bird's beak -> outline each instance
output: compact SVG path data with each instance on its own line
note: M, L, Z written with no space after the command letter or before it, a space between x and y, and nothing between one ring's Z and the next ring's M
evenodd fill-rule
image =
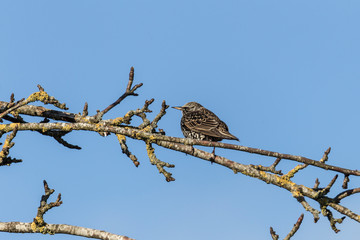
M182 110L184 108L177 106L173 107L171 107L178 110Z

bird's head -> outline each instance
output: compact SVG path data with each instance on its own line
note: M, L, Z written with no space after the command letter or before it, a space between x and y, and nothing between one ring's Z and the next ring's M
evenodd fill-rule
M189 102L184 105L180 107L172 107L172 108L180 110L183 112L190 112L199 110L204 107L200 104L196 102Z

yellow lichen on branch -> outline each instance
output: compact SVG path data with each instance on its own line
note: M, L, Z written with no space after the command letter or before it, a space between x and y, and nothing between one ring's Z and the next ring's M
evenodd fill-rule
M44 91L40 92L36 92L31 94L26 100L28 103L38 101L44 102L49 100L50 96L45 92Z
M282 176L281 177L281 178L289 180L289 179L293 178L296 173L301 170L307 167L309 165L305 164L300 164L298 165L291 170L286 174Z
M168 172L163 168L165 167L172 168L176 166L162 161L157 158L154 152L155 150L152 146L152 144L148 141L147 140L146 145L147 154L149 158L152 165L156 165L159 171L159 173L163 174L168 182L176 180L172 177L172 174Z

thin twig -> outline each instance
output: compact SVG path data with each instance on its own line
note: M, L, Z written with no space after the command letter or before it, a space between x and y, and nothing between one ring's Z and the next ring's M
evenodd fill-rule
M84 117L88 116L88 104L89 103L85 102L82 115Z
M285 179L290 179L299 171L307 167L309 165L307 164L300 164L298 165L292 169L286 174L281 177Z
M37 232L45 234L54 234L47 228L47 224L44 220L43 217L46 212L54 207L58 207L59 206L63 203L61 200L61 196L60 192L59 194L56 201L55 202L47 203L48 198L53 194L55 190L49 188L47 183L45 180L43 181L45 194L41 197L40 205L38 208L37 214L33 221L31 225L33 232Z
M56 141L62 145L68 148L73 149L81 150L82 148L80 146L71 144L66 141L60 136L53 136Z
M316 178L314 187L313 188L314 190L318 190L319 185L320 183L318 178Z
M289 233L284 239L285 240L289 240L298 230L299 229L304 217L304 214L301 214L301 215L298 219L296 223L294 225L292 229Z
M331 188L337 179L338 177L338 175L335 175L334 177L327 186L323 189L318 191L317 194L316 198L322 197L328 194L329 193Z
M18 103L11 107L6 110L0 114L0 119L1 119L6 115L12 111L16 110L18 108L27 104L24 98L19 101L18 102Z
M19 159L8 157L10 148L12 148L15 144L15 143L11 141L14 139L18 131L18 125L15 125L14 129L11 134L8 135L0 152L0 166L5 165L11 165L9 164L14 163L23 162L21 161L23 160Z
M322 208L322 214L328 218L330 225L332 229L335 233L337 233L341 230L337 229L336 224L337 223L341 224L345 218L346 217L343 217L339 219L334 218L332 213L329 209L325 208Z
M350 180L349 177L349 176L350 175L346 174L345 173L343 182L342 187L343 189L347 189L348 188L348 184Z
M328 156L331 150L331 147L330 147L325 151L323 156L320 160L321 163L325 163L328 159Z
M356 188L354 189L347 190L345 191L340 193L334 198L337 203L339 203L343 198L344 200L344 198L357 193L360 193L360 188Z
M319 216L320 212L309 205L306 200L305 200L303 196L299 196L301 197L296 197L296 198L301 204L304 208L307 212L308 211L313 214L315 224L319 219L320 218Z
M173 168L176 166L162 161L157 158L154 152L154 148L153 148L151 143L147 142L146 145L147 154L148 154L151 164L156 166L158 168L159 172L165 176L167 182L174 181L176 180L172 177L172 173L168 172L164 169L164 167Z
M282 160L279 158L277 158L271 166L267 167L265 167L261 165L252 165L252 164L250 165L256 169L263 171L269 172L280 175L284 175L283 174L281 170L276 170L275 168L279 163Z
M279 235L277 235L275 231L274 231L272 227L270 227L270 233L273 240L278 240L279 239Z
M109 106L99 113L100 118L114 107L116 106L128 96L133 95L133 96L137 96L138 94L135 93L135 90L139 88L144 84L141 83L136 85L132 88L131 88L133 83L134 77L134 69L135 68L131 67L129 75L129 79L127 87L125 93L120 96L115 102L109 105Z
M137 167L141 164L140 163L135 155L134 155L130 152L126 143L126 137L124 135L116 134L116 135L121 146L122 152L123 153L127 155L133 162L136 167Z
M167 106L165 100L163 100L162 105L162 107L160 111L153 120L150 125L151 129L149 130L152 131L152 130L157 128L157 124L162 117L166 114L166 110L169 106L168 104Z

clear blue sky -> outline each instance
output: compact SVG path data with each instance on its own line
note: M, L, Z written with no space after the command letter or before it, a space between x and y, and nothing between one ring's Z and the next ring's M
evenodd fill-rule
M0 100L8 100L11 93L19 100L37 90L36 85L40 84L51 94L67 104L71 112L81 112L85 101L89 103L90 114L105 107L122 94L126 86L130 67L135 66L135 82L145 84L138 92L140 96L127 99L105 117L112 118L142 106L145 99L155 98L153 117L159 109L163 98L173 107L195 100L213 111L229 125L231 133L238 137L243 145L320 159L327 147L332 147L329 163L355 169L360 169L358 150L359 146L360 32L360 1L285 1L281 0L237 1L224 0L220 1L98 1L92 0L64 1L0 1ZM0 221L15 221L30 222L35 215L43 189L41 180L46 179L51 187L62 193L64 203L61 207L46 213L45 220L49 223L64 223L100 229L142 240L219 239L245 239L249 240L270 239L269 227L273 226L283 239L304 209L288 192L204 161L179 153L156 147L156 156L177 166L172 171L176 181L168 184L147 158L144 144L128 140L129 149L138 156L141 165L137 169L122 152L114 135L102 139L97 133L74 132L66 136L66 141L83 146L81 151L66 149L50 138L29 132L19 132L10 156L24 159L24 163L0 168ZM335 235L324 217L315 225L311 215L306 212L303 224L294 239L358 239L360 232L359 224L349 219L339 226L341 232ZM322 185L326 185L335 174L310 167L294 178L300 183L312 186L317 176ZM254 163L270 165L273 159L238 152L218 150L218 154L245 164ZM158 126L172 136L182 136L179 125L181 114L172 108ZM61 235L49 236L0 233L0 239L81 239L77 237ZM360 214L359 195L343 201L344 205ZM284 161L280 165L286 172L296 164ZM360 185L359 179L352 178L349 187L354 188ZM339 190L342 178L334 188ZM309 202L316 208L317 203Z

